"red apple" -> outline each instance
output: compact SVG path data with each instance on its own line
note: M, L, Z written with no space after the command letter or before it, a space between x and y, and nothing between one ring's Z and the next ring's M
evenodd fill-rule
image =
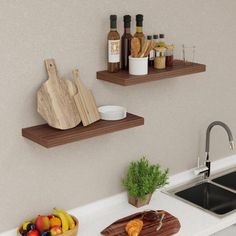
M59 235L63 233L62 230L63 229L59 226L56 226L52 227L50 231L52 236L54 236Z
M39 236L40 234L38 230L30 230L27 234L27 236Z
M46 216L40 216L40 215L36 218L35 222L36 228L41 232L45 230L48 230L50 227L50 221L48 217Z

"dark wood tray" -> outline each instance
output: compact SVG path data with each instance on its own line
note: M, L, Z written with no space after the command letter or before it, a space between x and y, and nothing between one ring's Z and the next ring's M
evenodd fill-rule
M139 235L140 236L169 236L175 234L179 231L181 226L179 220L168 212L160 210L160 212L164 212L165 216L162 222L163 224L160 230L156 232L156 228L159 222L159 218L155 221L146 221L143 219L144 224L142 230ZM102 231L101 234L105 236L126 236L128 235L125 230L125 227L127 223L131 220L136 219L142 219L143 213L145 212L139 212L123 218L117 221L116 221Z

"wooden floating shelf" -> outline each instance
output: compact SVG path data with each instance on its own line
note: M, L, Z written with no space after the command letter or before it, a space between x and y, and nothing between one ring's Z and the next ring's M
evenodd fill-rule
M184 61L179 60L175 60L174 63L173 67L164 69L162 70L158 70L151 67L149 67L149 71L148 75L143 75L139 76L131 75L126 71L122 70L117 73L110 73L107 71L101 71L97 72L97 79L106 81L124 86L128 86L146 82L170 78L187 75L206 71L206 65L202 64L194 63L184 63Z
M83 139L85 139L117 131L134 127L144 125L144 118L127 112L127 117L124 119L116 121L108 121L100 120L86 127L81 124L73 129L65 130L61 130L55 129L45 124L22 129L22 136L31 140L47 148L49 148L77 141Z

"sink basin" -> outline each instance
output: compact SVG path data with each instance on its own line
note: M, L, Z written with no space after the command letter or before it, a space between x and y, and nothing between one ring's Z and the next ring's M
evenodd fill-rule
M224 186L228 188L232 189L236 191L236 171L229 173L224 175L217 178L212 179L212 181L216 183Z
M228 213L236 209L236 193L227 190L209 182L204 182L194 186L190 187L181 191L175 193L175 195L184 199L202 208L212 212L219 215L223 215Z

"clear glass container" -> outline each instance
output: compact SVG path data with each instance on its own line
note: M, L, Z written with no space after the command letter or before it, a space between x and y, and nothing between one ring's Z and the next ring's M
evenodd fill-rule
M159 69L165 69L166 67L166 54L165 56L166 49L164 48L156 48L155 51L156 49L154 64L154 68Z
M171 67L173 66L174 58L174 45L167 45L166 48L166 67Z
M182 58L185 64L191 64L195 62L195 55L196 47L194 46L190 46L183 44L182 47Z

